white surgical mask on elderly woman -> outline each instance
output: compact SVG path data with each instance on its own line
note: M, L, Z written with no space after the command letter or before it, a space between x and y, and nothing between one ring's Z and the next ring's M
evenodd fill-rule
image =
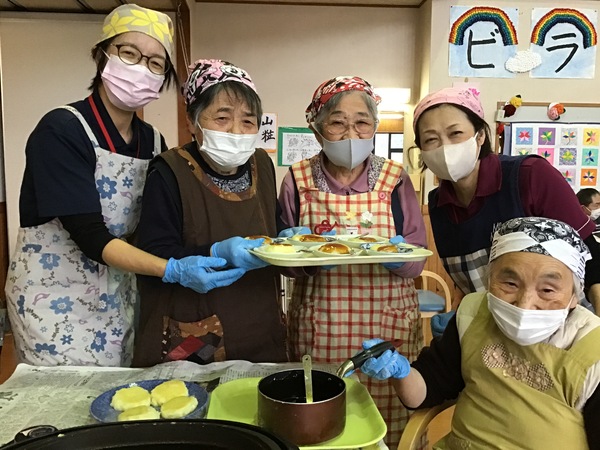
M364 162L374 149L374 137L366 139L348 139L337 141L330 141L324 138L322 146L325 154L330 161L337 166L346 168L351 170Z
M570 308L570 302L565 309L551 310L535 310L523 309L508 303L488 292L487 294L488 304L488 308L494 319L497 325L504 335L518 344L524 346L535 344L543 341L552 335L564 324Z
M226 169L233 169L246 163L250 157L254 154L258 137L258 133L252 134L236 134L200 128L203 135L202 143L199 150L207 155L213 161L220 166Z
M469 175L474 169L477 162L479 151L479 147L475 136L460 143L443 145L435 149L421 152L423 161L426 165L438 178L455 182Z
M130 65L125 63L116 55L110 55L101 75L106 92L108 97L113 104L119 108L126 111L135 111L145 106L152 101L159 98L159 91L164 81L165 76L152 73L148 68L140 64L134 64Z

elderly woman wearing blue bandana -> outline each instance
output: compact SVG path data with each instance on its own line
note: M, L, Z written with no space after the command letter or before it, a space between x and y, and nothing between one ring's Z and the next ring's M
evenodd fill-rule
M280 302L280 273L247 251L262 244L264 239L244 239L252 235L276 236L277 232L276 218L277 206L275 170L271 158L263 149L255 148L262 114L261 101L252 80L246 71L228 62L219 60L198 60L190 66L190 73L182 88L187 107L188 128L194 140L162 154L151 163L145 188L138 234L138 245L143 249L162 258L180 258L192 255L223 258L230 269L239 272L234 282L215 283L212 290L202 293L174 284L168 285L150 277L140 277L139 284L141 297L140 326L134 357L134 366L147 366L174 360L187 360L202 364L218 361L236 359L258 362L276 362L287 361L285 342L286 333Z
M550 219L531 217L512 219L502 224L494 235L489 262L488 291L466 295L440 340L434 340L411 365L400 353L388 351L380 357L367 360L360 371L377 379L390 379L401 401L409 408L430 407L458 397L451 432L445 439L446 448L549 449L600 449L600 318L577 303L581 297L586 262L590 257L588 250L576 231L565 223ZM372 339L363 343L363 348L369 348L381 339Z

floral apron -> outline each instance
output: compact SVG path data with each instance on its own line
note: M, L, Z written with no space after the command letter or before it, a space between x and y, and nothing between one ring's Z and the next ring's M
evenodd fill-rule
M289 335L292 360L298 361L303 354L310 354L315 361L340 364L360 350L363 340L378 337L393 342L402 354L412 361L416 358L422 347L422 332L419 317L417 296L413 280L396 276L378 264L340 265L330 270L322 270L317 276L300 278L295 280L288 320L290 325ZM338 234L363 233L385 236L395 236L396 232L391 211L391 197L401 174L401 166L388 159L377 167L371 166L369 176L372 191L353 195L335 195L330 192L322 174L318 155L292 166L298 189L300 204L299 225L308 226L314 232L325 231L323 227L332 226ZM379 381L359 374L362 383L366 385L388 427L386 443L390 448L396 448L409 415L397 397L389 381Z
M9 316L14 335L18 358L23 362L35 365L79 365L130 366L133 347L134 315L137 298L134 274L98 263L86 257L64 229L59 219L54 219L45 224L19 229L15 252L8 271L6 289ZM63 106L79 119L93 145L96 156L95 178L105 223L112 235L123 239L132 234L139 220L142 193L149 161L121 155L101 147L85 119L74 107ZM159 154L161 149L160 133L154 128L154 155Z

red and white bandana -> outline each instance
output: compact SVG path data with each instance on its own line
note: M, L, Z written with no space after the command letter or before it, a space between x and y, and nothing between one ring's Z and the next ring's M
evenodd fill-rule
M319 112L326 103L335 95L341 92L356 90L365 92L375 100L376 104L381 103L381 97L375 93L372 85L362 78L354 76L340 76L324 82L317 89L314 93L312 100L305 111L305 115L308 123L312 123Z

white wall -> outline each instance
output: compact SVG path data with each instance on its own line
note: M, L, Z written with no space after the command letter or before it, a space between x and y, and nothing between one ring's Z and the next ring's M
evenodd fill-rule
M279 126L306 126L304 112L319 84L328 79L340 75L359 75L378 87L410 87L415 91L419 84L415 77L415 39L419 36L417 25L419 10L415 8L380 8L225 4L195 3L191 5L191 61L202 58L215 58L227 60L247 70L255 82L266 112L278 113ZM287 167L276 167L279 182L287 170Z
M5 164L5 182L8 222L9 254L12 253L18 227L18 198L25 162L25 145L29 135L44 114L55 107L84 98L90 93L86 90L95 72L95 66L90 55L90 50L100 36L103 16L92 15L19 13L15 14L4 14L0 20L0 32L3 127L4 137L3 144ZM176 93L173 89L145 108L144 115L145 119L159 128L170 146L177 144Z

